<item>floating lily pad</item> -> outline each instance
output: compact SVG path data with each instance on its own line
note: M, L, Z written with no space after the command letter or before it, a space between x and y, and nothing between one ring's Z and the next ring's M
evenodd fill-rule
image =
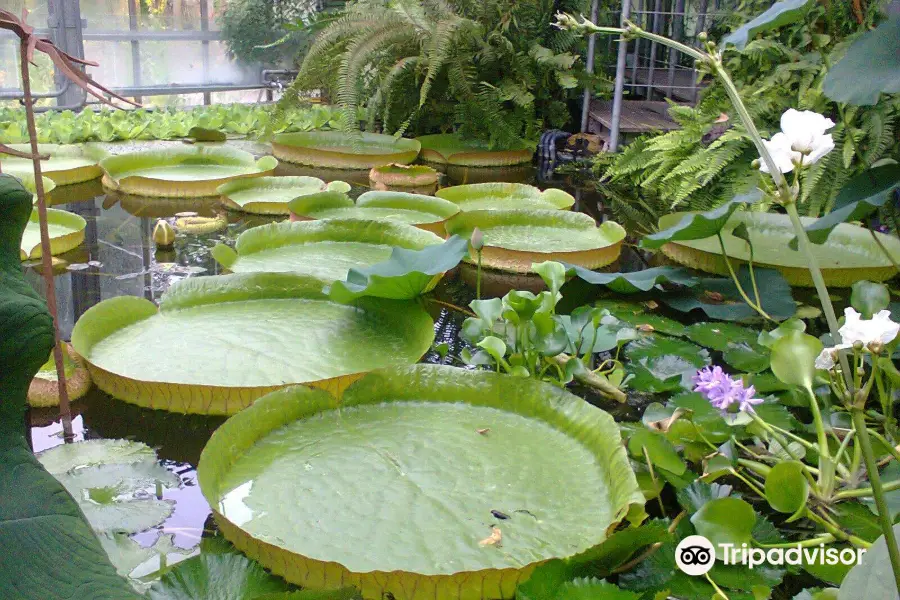
M421 136L415 139L421 144L422 159L436 163L477 167L495 167L516 165L530 162L535 151L536 144L523 143L514 148L502 149L492 149L486 143L476 140L463 140L458 134L437 134Z
M220 185L217 191L222 198L223 205L228 209L257 214L289 215L288 203L295 198L307 194L319 192L326 189L326 182L314 177L277 177L271 176L237 180Z
M355 203L345 194L334 192L325 192L301 197L289 202L292 218L307 219L322 219L345 218L384 220L413 225L440 235L445 235L444 222L458 212L458 207L452 203L432 196L392 191L370 191L361 195Z
M440 237L412 226L399 223L351 219L330 219L328 220L272 223L247 230L238 237L234 250L220 244L213 249L213 255L222 266L236 273L247 272L293 272L311 275L329 283L346 277L349 269L367 267L388 260L394 247L415 250L442 244Z
M143 406L185 413L233 414L263 394L288 384L303 383L339 391L363 373L376 368L414 363L429 350L434 336L432 319L416 302L363 298L352 306L334 303L323 292L321 279L286 273L258 273L192 278L178 282L163 295L160 307L142 298L120 296L102 302L87 311L76 324L72 334L72 346L86 360L96 385L114 397Z
M59 480L77 502L94 530L100 532L136 533L158 525L171 515L174 508L173 503L155 498L157 486L168 488L177 487L181 481L177 476L159 464L152 449L141 443L122 440L91 440L56 447L39 454L38 458L44 467Z
M33 407L43 407L58 406L59 400L58 377L52 352L47 361L36 374L31 383L28 390L28 402ZM84 396L91 387L91 379L83 360L74 351L69 344L65 344L63 354L67 393L70 401L76 400Z
M564 265L567 269L567 275L574 275L591 284L604 286L611 290L621 294L630 294L650 291L652 289L659 289L662 284L671 284L688 287L693 287L698 284L700 278L688 269L667 266L650 268L628 273L600 273L574 265Z
M370 169L374 167L393 163L406 164L415 160L419 153L420 143L415 140L374 133L362 133L354 135L336 131L311 131L309 132L283 133L275 136L272 143L273 153L277 158L292 163L318 167L352 169Z
M461 211L515 209L569 209L574 205L575 199L565 191L555 188L549 188L543 191L533 186L519 183L478 183L480 184L461 185L441 189L435 194L439 197L457 204Z
M224 535L246 554L289 581L315 590L351 586L359 588L364 598L412 600L423 595L450 600L514 597L516 585L527 578L535 567L549 559L567 557L597 547L634 506L645 504L612 417L564 390L531 379L431 365L373 372L335 398L323 391L297 386L265 396L216 430L200 459L199 480ZM499 521L496 511L510 516Z
M60 186L85 182L101 177L103 172L98 163L109 155L102 148L88 144L82 145L72 145L38 144L38 153L50 157L41 161L42 174ZM33 165L32 160L0 154L0 168L3 172L18 176L22 174L33 176ZM10 148L30 153L31 149L30 144L9 144Z
M87 223L81 216L67 211L47 208L48 231L50 242L51 254L55 256L72 250L80 245L84 240L84 231ZM42 258L39 217L37 208L34 208L22 237L20 248L20 259L24 260Z
M611 315L643 332L655 332L675 336L685 336L686 325L668 317L654 313L651 308L641 303L616 301L612 300L600 300L595 303L596 307L609 310Z
M447 233L469 239L476 226L483 234L482 262L485 267L509 272L528 273L532 272L532 264L547 261L558 261L590 268L597 268L610 264L618 258L626 231L614 221L606 221L599 226L586 214L557 210L478 210L460 213L446 222ZM471 250L468 262L475 262L477 254Z
M795 236L788 215L752 212L739 212L733 214L721 231L726 250L734 268L749 261L750 249L746 241L733 235L734 229L741 224L745 225L753 245L755 266L778 269L790 285L809 287L813 286L804 253L789 248L789 243ZM812 246L827 284L838 287L847 287L860 280L884 281L896 275L896 270L890 260L881 250L869 230L855 225L844 223L837 225L824 243ZM712 236L703 239L681 240L665 244L661 249L668 257L684 265L720 275L729 275L717 237ZM877 238L891 254L895 262L900 262L900 239L875 232ZM662 216L659 222L661 228L672 226L683 217L683 212ZM810 218L801 218L805 226L812 225L817 220Z
M752 373L761 372L769 367L769 350L757 343L758 332L741 326L729 323L698 323L688 327L686 331L688 339L703 346L723 353L723 357L727 363L738 370Z
M374 167L370 170L369 179L374 189L379 190L389 190L395 188L423 188L433 190L439 179L439 173L434 169L425 165L390 164Z
M100 164L104 171L103 184L106 188L123 193L141 196L175 198L216 196L218 186L235 179L256 177L272 174L279 161L267 155L257 160L248 152L222 146L206 146L198 144L180 147L118 155L103 159Z
M707 351L687 341L663 336L646 336L632 342L625 348L626 371L635 377L628 382L631 387L640 391L659 393L660 392L691 389L692 385L691 379L698 369L710 364L710 359Z

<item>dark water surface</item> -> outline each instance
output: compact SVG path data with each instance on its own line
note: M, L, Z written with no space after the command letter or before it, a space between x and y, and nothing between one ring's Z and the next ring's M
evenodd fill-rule
M54 206L78 214L86 219L85 241L79 248L55 258L54 269L58 311L62 336L68 340L75 322L86 310L105 299L125 295L140 296L156 302L171 284L184 278L218 274L219 268L209 250L219 242L232 243L243 230L277 219L226 211L227 227L215 233L200 235L179 234L173 250L157 251L151 238L156 219L173 217L178 212L195 212L204 217L222 212L214 201L143 199L105 194L98 181L58 188L53 195ZM116 400L94 387L86 397L73 403L73 423L77 439L122 438L143 442L154 448L165 465L181 478L182 486L164 492L164 498L176 501L175 513L161 526L133 536L142 544L151 545L161 533L174 534L176 545L184 549L195 546L210 522L210 510L198 487L196 465L209 436L226 418L176 414L145 409ZM537 169L529 166L503 169L458 169L444 176L442 185L496 181L513 181L566 189L578 199L577 208L602 221L598 195L568 186L565 181L536 182ZM57 408L31 411L31 436L35 452L63 443ZM312 175L328 181L341 179L354 184L353 196L367 190L368 172L331 171L282 165L277 175ZM451 356L463 348L457 334L462 318L458 312L441 309L435 320L436 343L447 342ZM439 297L459 306L467 305L473 293L458 282L450 282L438 289ZM26 276L37 291L43 292L39 260L25 263ZM178 142L110 144L113 153L181 143ZM257 153L265 149L250 142L238 142L238 146ZM439 362L441 358L433 351L424 358L428 362ZM624 262L636 262L636 258L625 252Z

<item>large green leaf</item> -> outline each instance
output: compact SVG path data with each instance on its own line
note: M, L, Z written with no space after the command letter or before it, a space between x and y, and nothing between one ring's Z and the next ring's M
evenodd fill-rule
M699 534L710 540L716 548L717 556L721 556L721 544L732 544L738 548L743 544L750 544L751 536L756 520L756 515L752 507L745 501L736 497L729 496L712 500L703 505L690 519Z
M853 567L841 582L838 600L858 600L862 598L866 600L896 600L898 593L888 553L887 544L882 534L868 550L860 563ZM894 525L893 534L900 541L900 525Z
M769 365L769 351L757 343L758 332L737 325L726 323L697 323L687 328L687 334L688 338L698 344L714 350L723 352L723 358L728 364L741 371L755 373L767 369Z
M54 341L52 321L44 302L24 279L19 261L20 238L31 211L33 197L14 177L0 174L0 366L0 498L0 579L0 589L9 600L71 600L78 598L105 600L130 600L138 598L124 579L118 576L76 503L62 485L42 467L26 445L23 424L28 384L50 352Z
M229 209L258 214L289 214L287 203L296 197L325 190L326 186L325 182L319 178L306 176L282 177L271 176L236 180L221 185L217 189L218 194L222 197L223 205Z
M457 205L462 211L516 209L568 209L576 203L574 197L560 189L550 188L543 191L533 186L519 183L480 183L448 187L437 191L436 195Z
M823 93L832 100L844 103L860 105L875 105L881 93L889 94L900 92L900 68L897 57L900 52L900 15L894 14L874 30L865 33L854 41L843 58L834 65L827 73L822 88Z
M395 247L386 261L363 268L350 268L345 281L336 281L331 286L329 292L331 298L344 304L363 296L399 299L412 299L428 290L442 274L456 267L468 252L468 241L458 236L453 236L442 244L434 245L418 250Z
M735 211L742 206L758 202L761 197L761 192L755 190L747 194L736 197L717 208L705 212L673 213L661 219L659 223L660 231L642 238L640 242L641 247L649 249L659 249L669 242L704 239L714 235L721 231Z
M100 164L104 171L104 185L120 192L142 196L183 197L197 197L217 195L217 187L232 179L265 175L273 171L279 162L270 156L265 156L257 160L248 152L225 146L195 144L197 145L116 155L103 159Z
M159 310L143 298L119 297L106 300L88 310L77 323L72 333L72 345L85 358L97 386L118 398L152 408L209 414L234 413L265 393L293 382L341 388L366 371L381 367L415 363L430 347L434 336L432 318L415 302L362 297L352 306L332 302L323 292L321 279L285 273L253 273L186 279L174 285L164 294Z
M765 493L766 499L772 508L779 512L791 514L795 513L805 506L809 496L809 484L803 473L805 467L801 462L788 460L776 463L765 477Z
M388 260L394 247L410 251L421 250L430 246L441 246L442 239L434 234L406 224L356 219L331 219L319 221L282 222L263 225L245 231L237 239L234 251L220 243L211 253L222 266L236 273L259 272L292 272L316 277L327 283L345 278L351 269L370 267Z
M771 353L771 365L773 373L784 383L790 385L795 385L812 390L816 372L815 361L824 347L822 342L815 337L799 331L790 331L778 339L772 344Z
M568 274L572 274L594 285L602 285L615 292L623 294L629 294L647 292L653 289L662 289L661 285L669 283L681 286L692 287L699 283L700 278L690 270L679 267L655 267L627 273L604 273L589 270L579 266L566 264Z
M375 133L357 133L353 135L336 131L307 131L309 132L283 133L276 135L272 141L273 153L277 158L288 162L318 167L353 169L369 169L373 167L394 163L406 164L412 162L418 155L421 146L418 141Z
M421 150L422 158L428 161L453 165L481 167L499 167L526 163L530 162L537 144L524 142L513 147L501 148L492 148L486 143L478 140L466 139L461 138L457 133L427 135L416 138L421 144Z
M892 164L870 169L852 178L841 190L835 200L834 210L805 227L808 237L813 243L820 244L825 243L834 228L844 222L861 220L888 202L892 196L894 190L900 187L900 165Z
M662 295L660 299L671 308L684 312L699 309L710 318L727 321L740 321L759 316L757 312L744 302L734 282L729 278L703 278L697 286L679 295L673 294ZM777 270L771 269L755 268L754 274L760 294L760 299L764 310L775 319L786 319L796 314L796 304L792 297L790 285ZM744 290L752 290L752 283L748 267L744 266L737 273L738 280Z
M58 185L69 185L83 182L98 178L103 174L97 163L108 155L102 148L91 144L73 145L39 144L38 149L39 154L50 157L40 161L43 176L48 178ZM20 177L24 175L33 179L33 162L29 159L8 156L0 153L0 167L4 173L15 175ZM31 154L31 148L30 144L9 144L10 148Z
M659 392L690 389L692 376L701 368L710 364L709 355L707 351L689 342L677 339L654 335L635 340L626 347L625 356L627 360L626 371L634 376L629 383L632 388L648 392Z
M311 219L353 218L383 220L423 226L436 233L443 234L443 222L458 212L458 208L451 203L432 196L402 192L386 191L372 191L362 194L355 203L345 194L335 191L312 194L292 200L289 204L292 213L301 217Z
M721 229L725 250L732 263L743 264L750 260L751 245L743 237L735 235L737 228L743 225L752 244L754 262L759 267L778 269L791 285L810 287L813 285L805 254L788 246L795 235L789 216L782 214L751 212L741 212L733 214ZM893 277L896 273L890 258L886 256L872 235L883 245L896 261L900 261L900 241L896 237L873 232L855 225L843 223L836 225L826 241L812 248L827 283L832 286L847 287L862 279L882 281ZM702 239L694 238L663 245L663 252L670 258L686 266L725 276L729 274L718 238L713 235ZM660 227L665 227L682 219L682 213L674 213L660 218ZM814 224L815 219L803 217L804 227Z
M811 6L815 4L815 0L779 0L765 11L724 38L723 45L732 45L742 51L749 41L760 33L797 22L803 19Z
M644 501L612 417L563 390L531 379L431 365L373 372L348 388L340 398L299 386L267 395L216 430L200 459L200 485L225 533L238 547L290 581L312 588L354 584L369 598L391 593L397 600L410 600L418 588L433 589L437 598L462 598L471 585L496 597L511 597L518 581L526 577L535 563L571 556L598 546L635 505L642 507Z
M75 248L83 242L86 223L85 219L79 215L64 210L47 208L47 222L50 245L52 255L62 254ZM41 258L42 254L40 228L38 210L34 208L21 239L20 256L21 260Z

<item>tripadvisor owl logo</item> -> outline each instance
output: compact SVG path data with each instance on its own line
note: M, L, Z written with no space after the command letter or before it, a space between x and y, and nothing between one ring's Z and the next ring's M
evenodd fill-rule
M763 549L742 544L719 543L717 548L706 536L692 535L682 539L676 548L675 559L678 568L688 575L695 576L706 575L714 566L717 555L724 565L743 565L752 569L763 564L774 566L824 565L833 566L837 565L854 566L861 562L866 550L858 548L830 548L822 544L807 547L800 544L788 547Z

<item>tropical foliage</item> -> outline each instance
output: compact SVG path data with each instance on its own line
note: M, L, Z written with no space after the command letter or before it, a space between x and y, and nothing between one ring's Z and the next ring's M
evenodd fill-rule
M345 126L354 130L357 107L366 107L368 128L394 132L432 133L438 131L456 130L465 137L486 140L494 147L515 147L523 138L535 140L542 128L564 126L570 117L566 100L585 78L580 75L576 36L545 26L556 10L582 11L587 8L581 1L551 2L544 0L513 1L508 0L466 1L361 0L351 3L342 14L318 34L303 62L300 73L281 105L294 105L301 91L323 88L346 111Z

